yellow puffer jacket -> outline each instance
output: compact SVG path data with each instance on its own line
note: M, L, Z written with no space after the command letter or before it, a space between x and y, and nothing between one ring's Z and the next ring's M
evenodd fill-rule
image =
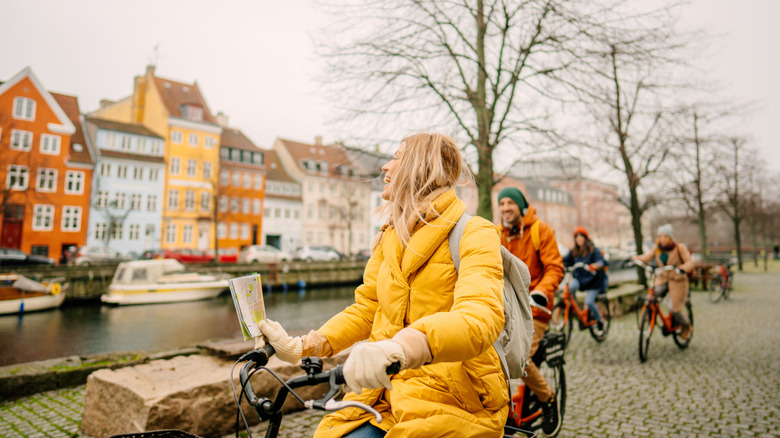
M364 283L356 289L354 304L332 318L319 330L328 340L335 354L362 340L378 341L391 338L404 327L410 326L426 334L432 353L432 362L418 369L404 370L392 378L393 391L378 389L364 390L362 394L348 393L344 399L360 401L372 406L382 414L383 420L379 425L372 420L372 424L389 431L386 437L500 437L508 414L508 392L498 357L492 345L504 324L502 295L503 273L499 235L494 225L478 216L469 220L461 242L460 276L456 275L448 245L448 234L466 207L452 189L435 199L432 207L442 215L428 214L426 223L420 222L413 232L407 247L402 247L392 227L386 230L378 247L373 253L364 273ZM326 416L319 425L314 437L340 437L375 417L357 408L349 408Z

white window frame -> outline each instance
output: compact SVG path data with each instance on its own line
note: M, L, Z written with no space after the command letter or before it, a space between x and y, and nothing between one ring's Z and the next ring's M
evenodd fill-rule
M201 211L209 211L210 209L211 194L207 191L202 191L200 195L200 207Z
M122 192L118 192L116 193L115 194L115 199L114 208L120 209L124 209L126 204L126 194Z
M250 189L252 186L252 175L249 173L244 173L243 180L243 187L246 189Z
M245 223L241 224L241 232L240 230L241 237L239 237L243 240L249 239L250 235L250 229L249 224Z
M140 234L140 225L138 224L131 224L129 225L128 236L128 240L139 240Z
M193 241L193 225L184 225L182 228L182 243L185 244L191 244Z
M57 187L58 169L52 168L42 168L38 168L36 179L36 191L44 193L53 193L57 191ZM48 188L41 186L47 183L50 187Z
M197 193L193 190L186 190L185 193L184 205L184 209L188 211L194 211L195 209L195 193Z
M157 196L155 195L148 195L147 200L147 211L152 211L152 212L157 210Z
M133 193L132 195L131 193L130 208L132 210L141 210L142 208L142 195L138 193Z
M34 137L33 133L30 131L15 129L11 129L10 150L29 151L31 150ZM19 147L15 146L17 144L22 144L23 146ZM17 137L19 141L17 143Z
M111 168L111 164L109 163L101 163L100 168L100 176L102 176L109 177L110 175Z
M50 134L41 134L39 142L39 149L42 154L53 155L59 155L61 150L61 136Z
M257 173L254 177L254 189L257 190L262 190L263 188L263 180L262 175L258 174Z
M149 171L149 180L152 181L158 181L159 179L159 169L155 168L150 168Z
M11 190L18 191L26 190L29 186L29 178L30 180L29 169L27 166L17 165L8 165L6 179L5 187ZM12 177L16 176L16 180L12 185ZM19 183L23 181L23 185Z
M229 198L229 197L225 195L219 196L218 207L219 212L225 212L228 210Z
M33 214L32 231L50 231L53 229L54 213L55 209L54 205L42 204L35 204L33 210Z
M177 237L177 225L174 223L170 223L166 225L165 234L165 242L168 243L176 243Z
M232 186L237 188L241 186L242 179L241 178L241 173L233 170L232 175Z
M96 207L100 208L104 208L108 206L109 192L105 191L98 191L96 197Z
M227 170L222 170L221 172L220 170L219 181L219 185L222 186L228 186L230 183L230 172Z
M197 160L193 159L189 159L187 160L186 171L186 176L189 177L193 177L193 178L197 176Z
M238 239L239 235L239 224L237 223L230 223L229 226L229 238L234 240Z
M61 231L68 232L77 232L81 230L82 216L82 207L78 206L66 206L68 205L62 207Z
M174 144L182 144L183 140L183 135L182 131L178 130L172 130L170 134L171 143Z
M253 199L252 202L252 213L255 215L260 215L261 213L261 200L259 199Z
M95 239L99 241L104 241L106 238L108 230L107 223L99 222L95 224Z
M212 148L217 145L215 144L217 143L214 137L210 136L204 136L204 146L207 148Z
M66 172L65 185L64 189L66 194L84 194L85 178L85 172L81 171L75 171L69 170ZM71 187L72 184L75 187Z
M232 197L230 201L230 212L235 213L239 212L239 198L237 197Z
M13 118L20 120L35 121L37 102L34 100L23 96L19 96L14 98L13 107ZM28 115L24 113L31 113Z
M143 167L135 165L134 168L133 175L133 179L138 180L143 180Z
M196 133L189 133L188 138L188 145L193 147L197 147L199 144L199 135Z
M213 163L204 161L202 167L202 178L205 180L210 180L212 175L212 164Z
M168 194L168 208L171 209L178 209L179 207L179 190L177 189L169 189Z
M170 174L173 175L180 175L181 173L181 158L177 157L173 157L171 158L170 167Z
M118 165L117 168L117 178L125 179L127 178L127 174L128 166L126 165Z
M219 222L217 225L217 235L218 239L223 239L227 238L228 232L228 228L227 224L223 222Z
M132 139L130 135L124 134L122 136L121 134L120 149L122 151L131 151L132 149Z
M242 214L250 214L250 199L248 198L242 198L241 201L241 210Z

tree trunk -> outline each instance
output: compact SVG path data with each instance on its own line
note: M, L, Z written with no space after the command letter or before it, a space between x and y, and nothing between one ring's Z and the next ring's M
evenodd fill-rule
M741 220L738 216L733 219L734 231L735 240L737 256L738 265L738 269L741 273L743 270L743 265L742 250L740 230L740 224ZM735 214L741 214L740 212Z
M706 213L704 205L702 185L701 152L701 146L698 134L698 115L694 112L694 138L696 150L696 197L698 212L697 216L698 221L699 235L701 243L701 258L702 262L706 262L708 257L707 228L706 230Z
M635 186L630 187L630 210L632 221L632 229L633 229L637 255L643 254L643 237L641 221L642 212L639 206L638 194ZM637 267L638 279L641 284L646 285L647 280L644 269Z
M477 145L478 153L478 171L475 177L478 193L478 204L477 215L492 221L493 217L492 190L494 185L494 176L492 162L492 155L489 147L485 146Z

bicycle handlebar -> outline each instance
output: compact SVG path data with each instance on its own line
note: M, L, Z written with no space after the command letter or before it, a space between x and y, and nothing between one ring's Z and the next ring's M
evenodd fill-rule
M650 266L638 259L635 259L630 261L627 265L628 266L636 265L642 268L649 273L657 274L661 273L665 271L673 271L678 274L685 274L685 271L683 271L677 267L672 265L668 265L660 268L655 268Z

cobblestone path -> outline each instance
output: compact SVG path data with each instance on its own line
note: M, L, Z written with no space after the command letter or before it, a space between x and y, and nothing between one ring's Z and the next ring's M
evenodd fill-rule
M679 350L670 337L664 338L658 330L652 335L648 361L641 365L638 358L636 320L632 314L614 321L608 340L598 345L586 331L575 332L567 352L567 407L561 436L627 437L642 436L751 436L780 437L780 281L780 274L737 274L735 279L737 287L728 301L712 304L705 293L693 293L695 328L692 342L687 350ZM85 386L38 394L14 401L0 403L0 437L78 437ZM304 411L286 416L280 437L310 437L322 414ZM256 425L252 430L254 436L263 436L264 428Z

